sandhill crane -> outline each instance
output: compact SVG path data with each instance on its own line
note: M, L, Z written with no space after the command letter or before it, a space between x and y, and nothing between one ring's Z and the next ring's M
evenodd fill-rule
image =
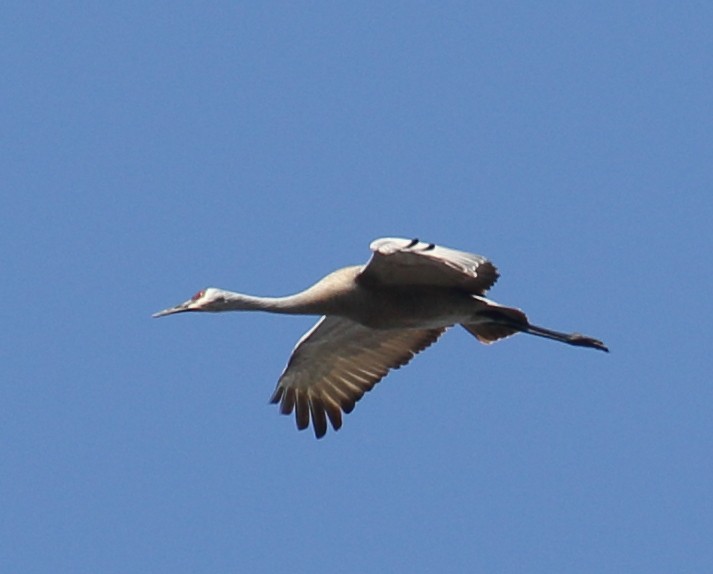
M576 333L568 334L532 325L521 310L503 306L484 297L485 292L495 283L499 275L494 265L484 257L414 240L383 237L369 245L373 254L366 265L347 267L331 273L303 292L284 297L256 297L214 288L203 289L186 302L152 315L157 317L186 312L211 312L255 310L286 314L321 315L320 319L297 343L269 402L279 403L281 413L287 415L295 411L298 430L307 428L311 420L317 439L326 435L328 418L335 431L342 426L342 412L350 413L358 400L392 369L405 365L418 353L436 341L447 328L459 324L483 343L490 343L521 331L572 345L609 351L601 341Z

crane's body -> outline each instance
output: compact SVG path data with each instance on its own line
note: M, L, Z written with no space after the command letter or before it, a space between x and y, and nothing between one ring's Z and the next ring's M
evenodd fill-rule
M387 238L374 241L371 246L374 255L366 265L347 267L331 273L306 290L287 297L256 297L215 288L202 290L189 300L175 307L156 313L155 317L184 312L261 311L287 314L318 315L323 316L313 328L300 339L271 399L280 403L282 412L287 415L295 409L298 429L307 428L311 418L317 438L325 435L327 417L336 431L342 424L341 412L349 413L357 401L393 368L399 367L432 343L449 327L458 324L486 344L519 332L523 332L574 345L609 351L601 341L575 333L567 334L530 324L525 314L518 309L500 305L484 297L485 292L497 281L498 273L494 266L483 257L413 240Z

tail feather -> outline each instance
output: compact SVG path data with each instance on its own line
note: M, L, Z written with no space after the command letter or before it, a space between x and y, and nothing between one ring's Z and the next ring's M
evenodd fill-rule
M517 333L521 330L512 327L495 323L480 323L478 324L463 324L463 328L476 337L482 344L489 344Z

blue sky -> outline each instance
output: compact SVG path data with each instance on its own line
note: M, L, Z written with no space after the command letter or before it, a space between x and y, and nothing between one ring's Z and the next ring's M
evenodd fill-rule
M711 380L711 286L713 8L696 2L498 3L27 3L11 2L0 23L2 61L0 247L3 274L0 384L0 564L5 572L639 572L706 571L713 567L713 386ZM502 272L491 298L526 310L534 323L598 336L611 347L608 355L520 335L486 348L459 329L380 383L345 420L344 428L319 442L266 402L294 344L315 319L246 313L150 319L151 313L184 300L206 285L271 296L299 291L335 268L367 261L369 241L381 236L415 237L489 256Z

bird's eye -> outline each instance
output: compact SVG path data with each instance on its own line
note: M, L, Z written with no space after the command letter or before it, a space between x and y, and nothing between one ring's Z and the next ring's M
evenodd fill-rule
M196 301L205 295L205 290L202 290L198 292L191 298L191 301Z

